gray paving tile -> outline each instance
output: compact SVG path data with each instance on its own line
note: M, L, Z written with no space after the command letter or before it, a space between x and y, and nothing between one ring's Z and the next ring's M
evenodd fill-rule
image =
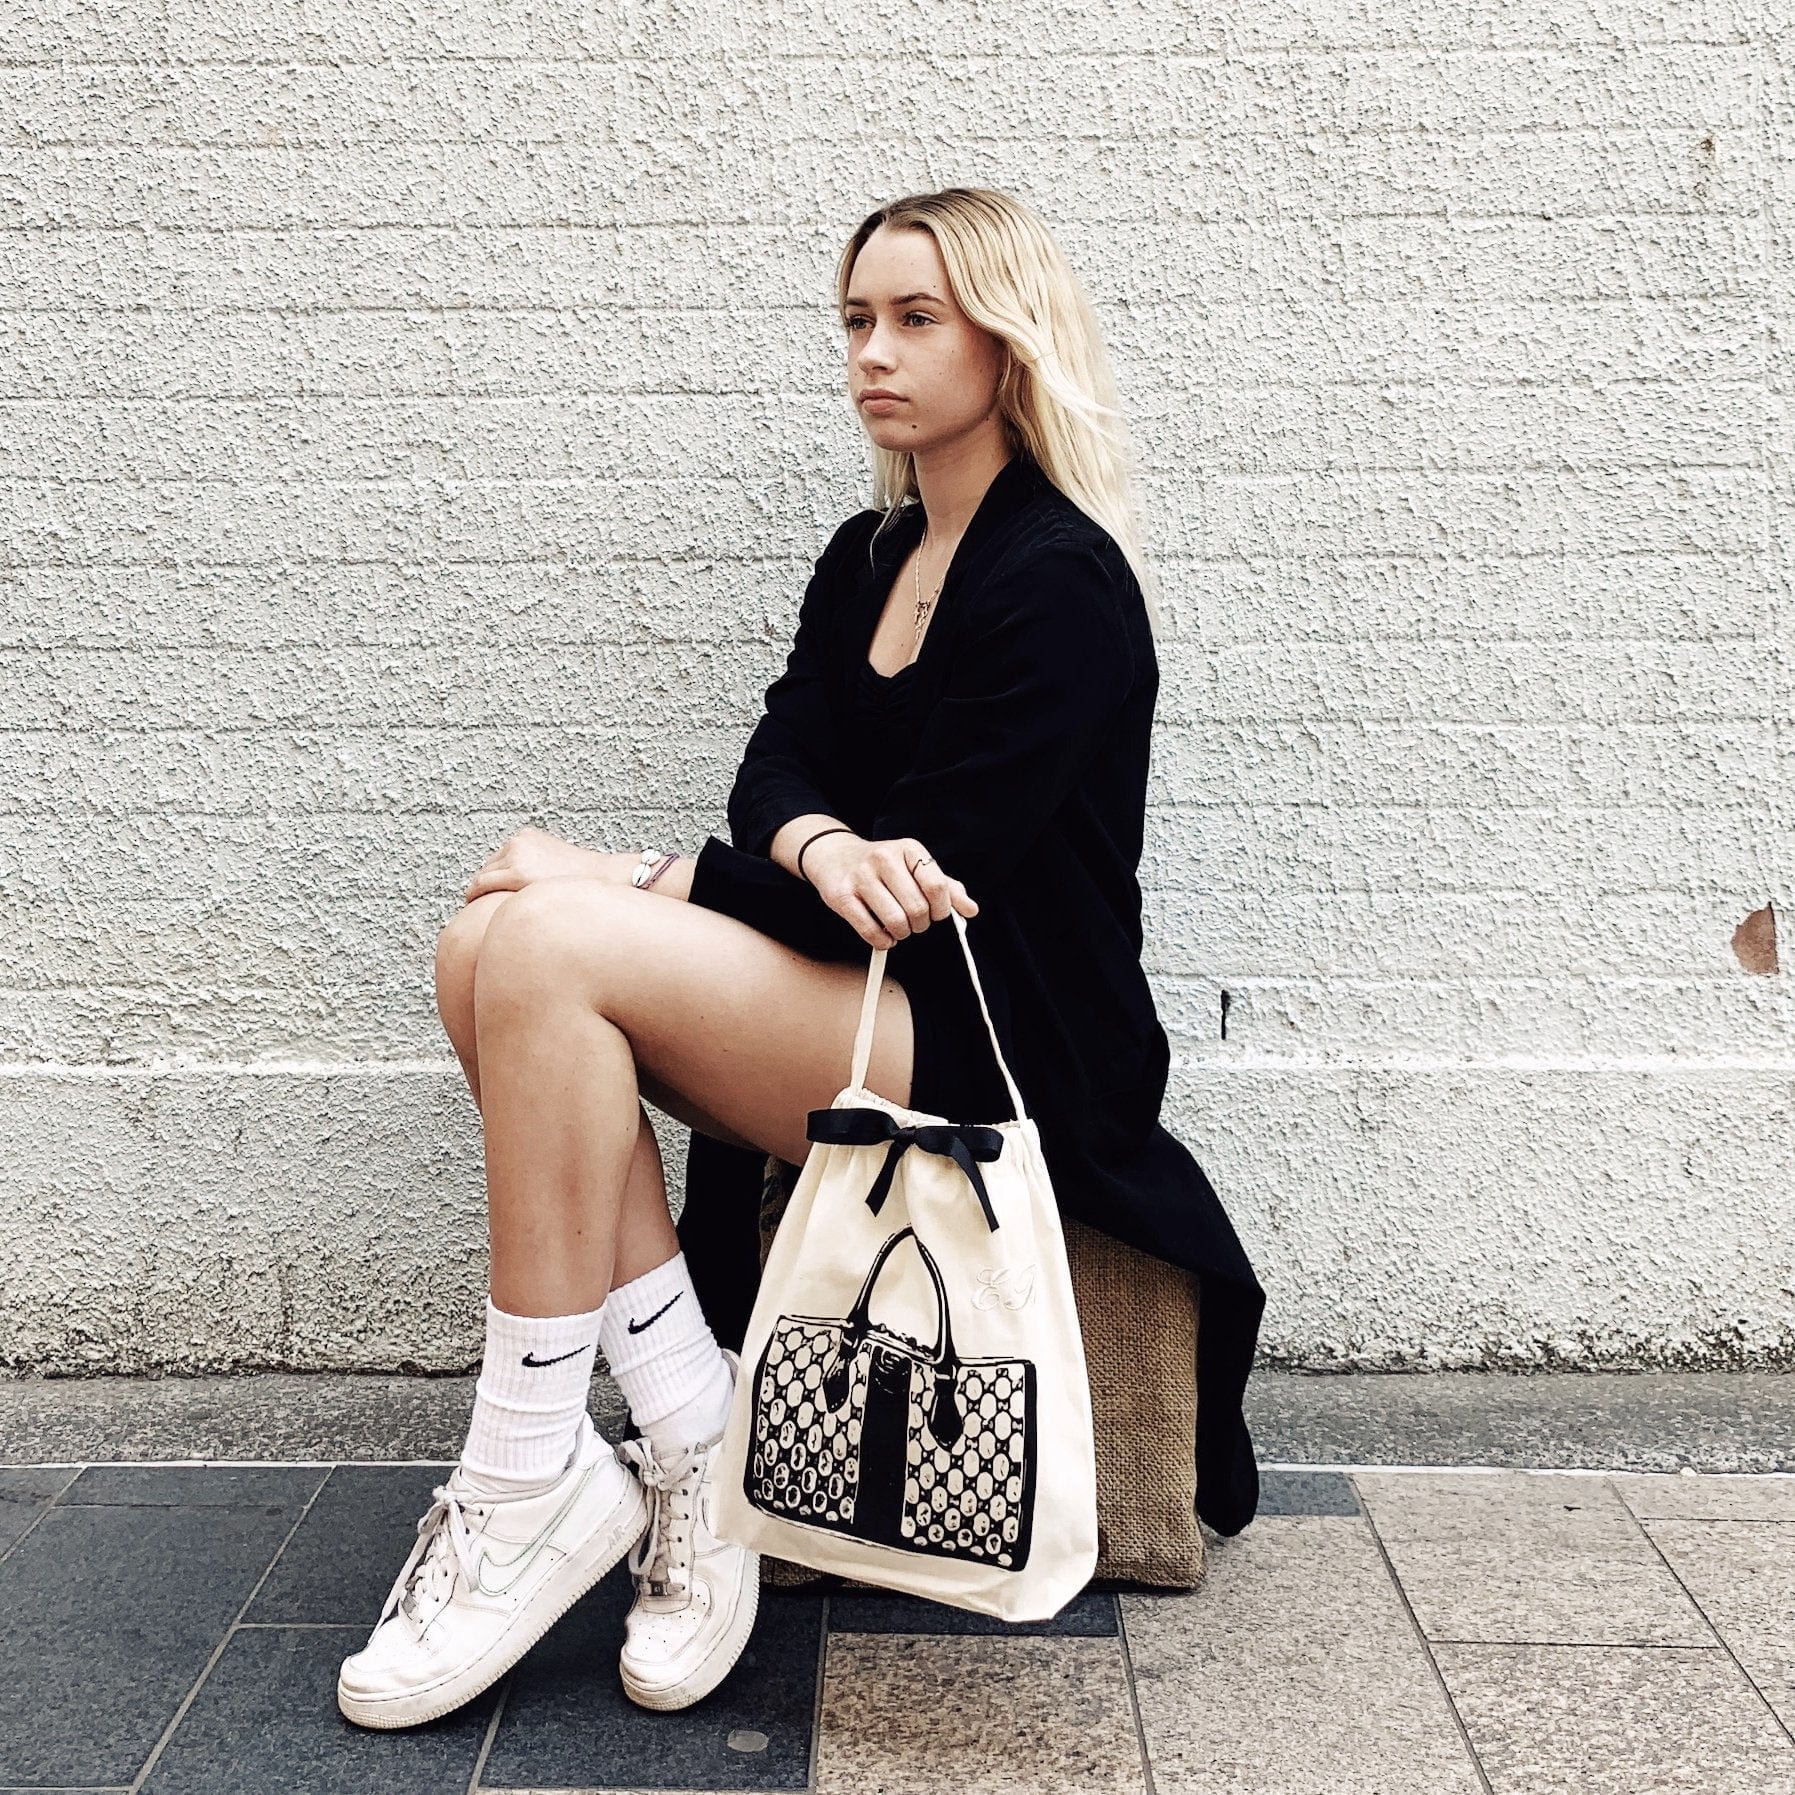
M241 1629L234 1634L145 1782L143 1795L458 1795L471 1777L497 1695L496 1687L436 1722L392 1732L361 1729L342 1718L334 1698L338 1666L364 1642L366 1629L323 1627Z
M1785 1726L1795 1733L1795 1523L1777 1523L1655 1519L1645 1523L1648 1531L1723 1640Z
M1495 1795L1653 1795L1674 1790L1696 1795L1795 1795L1795 1748L1725 1652L1717 1649L1528 1645L1444 1645L1436 1648L1437 1661Z
M296 1501L290 1508L268 1503L231 1507L70 1505L53 1507L0 1565L0 1754L0 1783L82 1784L127 1782L135 1775L300 1512Z
M1795 1522L1795 1474L1731 1475L1614 1474L1608 1480L1633 1513L1642 1519L1677 1518L1772 1522Z
M78 1467L26 1467L22 1468L0 1468L0 1555L4 1554L37 1520L55 1497L78 1476Z
M1119 1639L910 1637L836 1634L829 1641L817 1764L818 1795L1038 1795L1050 1789L1056 1795L1135 1795L1145 1784Z
M1606 1478L1522 1472L1448 1474L1361 1472L1354 1479L1422 1628L1430 1640L1710 1646L1713 1634Z
M1075 1597L1053 1618L1037 1622L1010 1622L906 1594L891 1592L844 1591L832 1594L828 1611L831 1633L1025 1636L1114 1636L1118 1630L1115 1595L1087 1590Z
M328 1466L174 1466L96 1465L85 1468L59 1498L59 1506L256 1507L296 1510L312 1497L327 1477Z
M1343 1472L1265 1468L1260 1471L1260 1495L1257 1516L1358 1515L1363 1511L1350 1477Z
M1478 1795L1480 1781L1443 1692L1364 1519L1343 1517L1260 1517L1241 1533L1212 1543L1206 1583L1190 1594L1123 1596L1122 1615L1148 1751L1160 1795L1239 1795L1291 1791L1334 1795Z
M690 1708L659 1714L636 1706L621 1689L616 1660L634 1587L625 1561L583 1598L518 1665L491 1753L482 1773L483 1786L495 1789L802 1789L807 1783L822 1640L822 1597L806 1591L761 1591L761 1605L747 1650L721 1686Z
M417 1525L431 1504L433 1488L448 1476L452 1466L367 1466L340 1466L333 1470L274 1566L245 1618L253 1622L357 1624L371 1630L393 1581L417 1539Z

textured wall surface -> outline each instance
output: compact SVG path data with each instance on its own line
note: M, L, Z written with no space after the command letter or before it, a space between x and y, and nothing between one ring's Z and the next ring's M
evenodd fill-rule
M1294 1366L1784 1365L1795 1362L1795 1030L1778 920L1790 914L1790 330L1795 277L1795 34L1768 0L1241 0L1225 7L790 3L772 19L696 5L0 0L0 1099L0 1369L458 1368L477 1357L486 1250L479 1125L433 1012L431 950L474 866L526 821L605 850L719 834L730 772L788 639L810 557L867 492L827 296L839 242L879 199L961 180L1010 188L1052 221L1099 305L1146 466L1147 544L1164 581L1161 695L1146 865L1147 958L1176 1055L1164 1119L1208 1166L1269 1289L1263 1350ZM676 1193L683 1130L662 1135Z

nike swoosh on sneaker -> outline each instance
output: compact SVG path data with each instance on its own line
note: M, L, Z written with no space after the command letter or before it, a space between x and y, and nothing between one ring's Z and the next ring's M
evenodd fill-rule
M585 1345L560 1355L546 1359L536 1359L530 1351L523 1356L522 1363L525 1367L539 1368L555 1364L586 1350Z
M628 1323L627 1331L632 1335L644 1331L663 1315L680 1299L683 1291L678 1293L646 1320L639 1323L633 1320Z
M590 1480L597 1467L589 1466L556 1511L531 1540L522 1543L516 1553L508 1558L502 1558L488 1548L476 1562L474 1586L481 1593L494 1596L507 1594L527 1571L571 1509ZM512 1573L501 1583L490 1582L487 1573L491 1567Z

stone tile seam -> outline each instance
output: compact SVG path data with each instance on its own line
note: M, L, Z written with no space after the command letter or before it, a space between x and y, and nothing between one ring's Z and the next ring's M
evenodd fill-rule
M1486 1648L1545 1648L1573 1650L1604 1650L1676 1653L1680 1652L1713 1653L1726 1650L1721 1642L1705 1645L1695 1643L1601 1639L1583 1640L1467 1637L1433 1639L1429 1643L1435 1646Z
M822 1593L819 1623L820 1629L814 1673L812 1709L807 1753L805 1791L814 1791L818 1785L820 1746L823 1728L830 1643L832 1636L832 1594L826 1588Z
M243 1619L295 1535L308 1517L319 1496L330 1480L331 1472L326 1471L271 1555L260 1574L154 1745L129 1787L129 1795L138 1795L238 1630Z
M1421 1626L1377 1526L1365 1493L1353 1482L1353 1492L1360 1505L1360 1515L1351 1518L1362 1523L1384 1566L1387 1576L1408 1621L1413 1637L1424 1655L1441 1698L1452 1719L1484 1795L1494 1795L1493 1786L1463 1717L1442 1672L1432 1646Z
M499 1690L472 1767L466 1788L466 1795L478 1795L485 1766L495 1743L513 1684L508 1672Z
M51 1510L59 1505L62 1497L77 1479L80 1474L80 1467L53 1466L49 1467L26 1467L31 1468L74 1469L75 1474L66 1480L57 1491L47 1498L37 1499L41 1504L39 1513L34 1516L20 1535L0 1550L0 1565L32 1534Z
M1632 1520L1651 1549L1713 1635L1718 1647L1726 1654L1746 1684L1753 1692L1776 1728L1795 1746L1795 1732L1766 1694L1763 1688L1747 1668L1694 1592L1685 1581L1652 1533L1644 1518L1634 1511L1619 1488L1615 1488L1613 1494L1623 1510Z
M1421 1476L1493 1476L1578 1477L1619 1479L1674 1476L1690 1485L1773 1480L1795 1484L1795 1470L1693 1472L1649 1470L1619 1470L1604 1466L1502 1465L1445 1462L1426 1464L1405 1464L1259 1460L1260 1471ZM288 1468L325 1470L367 1468L435 1469L453 1467L455 1459L295 1459L156 1458L73 1461L0 1461L0 1470L72 1470L124 1468L178 1469ZM171 1506L167 1504L110 1503L82 1506ZM1651 1518L1728 1519L1732 1517L1664 1516ZM187 1503L179 1506L240 1506L220 1503ZM66 1486L48 1501L58 1502ZM1 1395L7 1380L0 1380ZM401 1374L370 1374L393 1377ZM1770 1521L1761 1524L1789 1524Z
M1145 1795L1158 1795L1149 1743L1140 1706L1127 1627L1126 1605L1121 1599L1115 1598L1116 1637L1141 1765Z

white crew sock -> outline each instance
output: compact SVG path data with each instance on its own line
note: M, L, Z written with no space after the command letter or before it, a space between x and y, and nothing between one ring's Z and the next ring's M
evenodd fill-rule
M547 1486L561 1475L575 1450L581 1417L586 1413L604 1306L579 1314L545 1317L518 1317L499 1309L488 1296L485 1346L468 1438L459 1460L466 1479L492 1493Z
M685 1445L715 1438L728 1422L735 1377L704 1317L682 1251L668 1261L609 1293L600 1330L600 1346L630 1409L632 1420L661 1458Z

